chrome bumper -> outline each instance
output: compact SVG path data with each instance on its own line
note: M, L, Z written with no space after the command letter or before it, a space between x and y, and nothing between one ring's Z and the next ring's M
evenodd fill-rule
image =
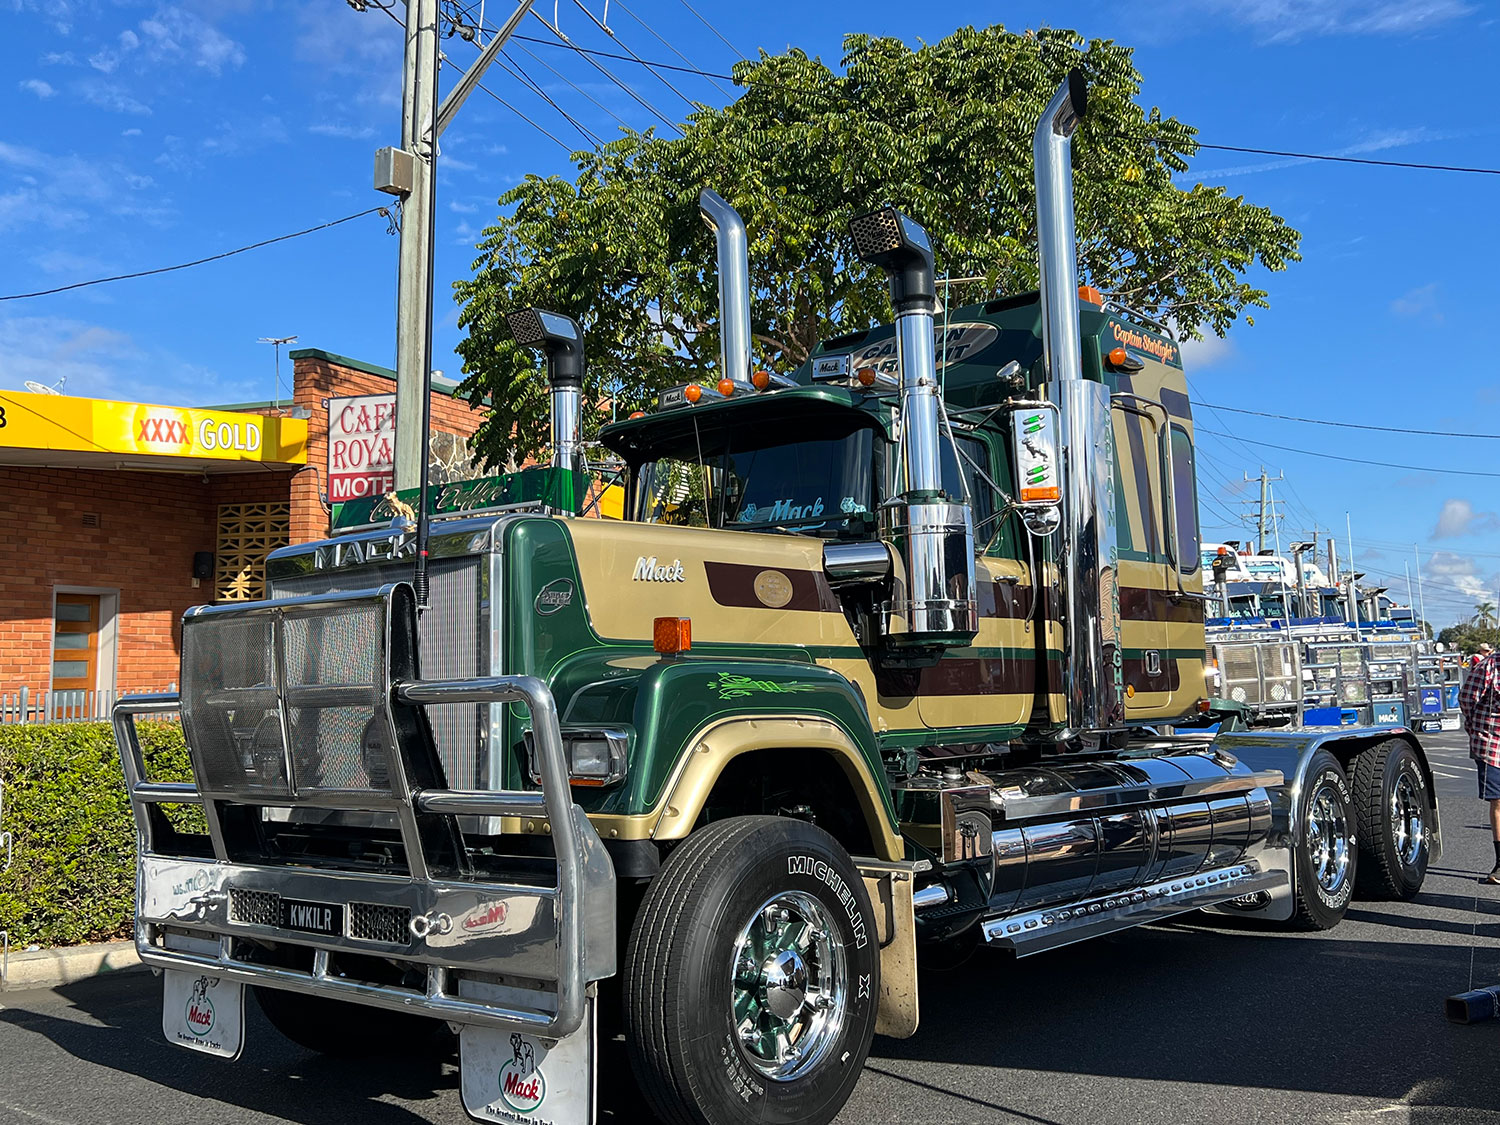
M211 973L242 983L280 988L549 1038L564 1038L582 1025L588 982L615 974L615 879L611 861L593 827L572 801L553 696L542 681L525 675L444 681L412 681L390 685L390 697L406 705L470 702L523 703L529 710L542 792L413 789L399 821L414 875L389 876L311 868L249 865L230 862L219 807L239 802L202 794L195 783L147 782L136 722L139 716L171 714L180 708L177 694L123 697L113 710L113 722L138 835L136 946L144 964ZM558 876L554 887L490 881L447 881L415 874L426 870L415 815L531 817L549 822ZM151 805L195 804L203 807L215 856L199 859L159 852ZM282 899L343 906L340 934L309 933L280 926ZM420 989L364 980L340 959L354 953L417 971L426 982ZM510 1007L465 996L464 975L506 977ZM244 956L268 942L294 951L297 969L260 963ZM324 808L362 808L356 798L325 796L309 803Z

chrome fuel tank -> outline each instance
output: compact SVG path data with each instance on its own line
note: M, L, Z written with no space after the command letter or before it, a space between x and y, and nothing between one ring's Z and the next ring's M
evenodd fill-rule
M970 772L966 780L985 784L992 792L992 880L989 913L998 916L1120 892L1166 879L1182 878L1247 859L1270 831L1271 803L1264 786L1279 783L1279 774L1255 774L1227 755L1187 752L1176 754L1052 764L1013 770Z

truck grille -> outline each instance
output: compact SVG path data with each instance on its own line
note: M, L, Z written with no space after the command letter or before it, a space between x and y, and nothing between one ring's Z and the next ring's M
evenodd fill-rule
M408 945L411 940L410 925L412 912L408 908L356 902L349 903L350 920L350 936L356 939L395 945Z
M243 924L274 927L281 923L281 895L271 892L231 889L229 895L230 920Z

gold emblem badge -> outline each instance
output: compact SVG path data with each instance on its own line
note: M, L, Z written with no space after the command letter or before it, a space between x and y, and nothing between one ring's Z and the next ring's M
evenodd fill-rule
M788 576L778 570L763 570L754 579L754 590L757 597L764 605L773 608L780 608L785 606L791 601L793 594L792 584Z

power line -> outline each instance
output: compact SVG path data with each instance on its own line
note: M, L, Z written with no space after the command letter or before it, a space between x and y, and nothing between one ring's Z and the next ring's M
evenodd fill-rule
M743 61L749 61L743 53L725 38L723 34L686 0L679 1L722 42Z
M597 151L603 144L602 138L585 127L565 110L512 58L507 53L504 59L498 58L493 60L505 71L515 77L525 86L529 88L562 116L584 139L589 146Z
M1341 456L1245 438L1236 438L1234 439L1250 444L1308 456L1392 469L1400 469L1417 472L1426 472L1500 479L1500 472L1488 472L1417 466ZM1220 437L1228 437L1233 436L1199 426L1196 431Z
M573 151L572 147L563 142L553 134L481 83L476 86L502 105L533 126L537 130L550 139L571 156Z
M573 0L574 4L598 27L623 49L634 60L646 67L646 62L618 37L615 32L593 15L581 0ZM648 71L669 90L686 103L693 110L701 109L701 105L688 98L659 73L647 66Z
M1198 143L1196 147L1202 149L1320 161L1397 168L1479 174L1500 175L1500 168L1461 166L1427 163L1382 160L1326 154L1319 154L1238 146Z
M1215 411L1224 411L1273 419L1342 428L1366 430L1386 433L1409 434L1438 437L1495 440L1500 440L1500 435L1491 433L1455 432L1413 428L1392 427L1353 423L1272 413L1200 402L1199 404Z
M688 65L688 70L709 77L713 81L716 88L727 97L730 93L719 82L700 69L684 54L659 34L648 24L638 16L621 0L615 0L615 4L669 50Z
M602 73L640 105L680 136L684 136L680 127L672 121L630 86L616 76L604 66L591 57L592 52L580 51L581 55L589 64ZM570 43L567 36L548 22L532 7L529 13L551 31L562 43Z
M542 66L620 124L628 129L630 124L587 91L579 86L523 45L518 44L521 50L537 63ZM513 35L512 39L518 38Z
M621 54L582 47L567 41L560 42L514 33L510 38L556 49L568 50L583 55L588 55L641 65L651 69L658 69L690 74L711 79L719 79L734 82L733 75L707 71L691 66L682 66L637 58Z
M377 206L334 220L301 230L285 234L205 257L173 265L83 281L44 290L0 296L0 301L6 301L51 295L101 284L162 274L205 264L337 226L376 213L390 219L390 208L383 206Z

